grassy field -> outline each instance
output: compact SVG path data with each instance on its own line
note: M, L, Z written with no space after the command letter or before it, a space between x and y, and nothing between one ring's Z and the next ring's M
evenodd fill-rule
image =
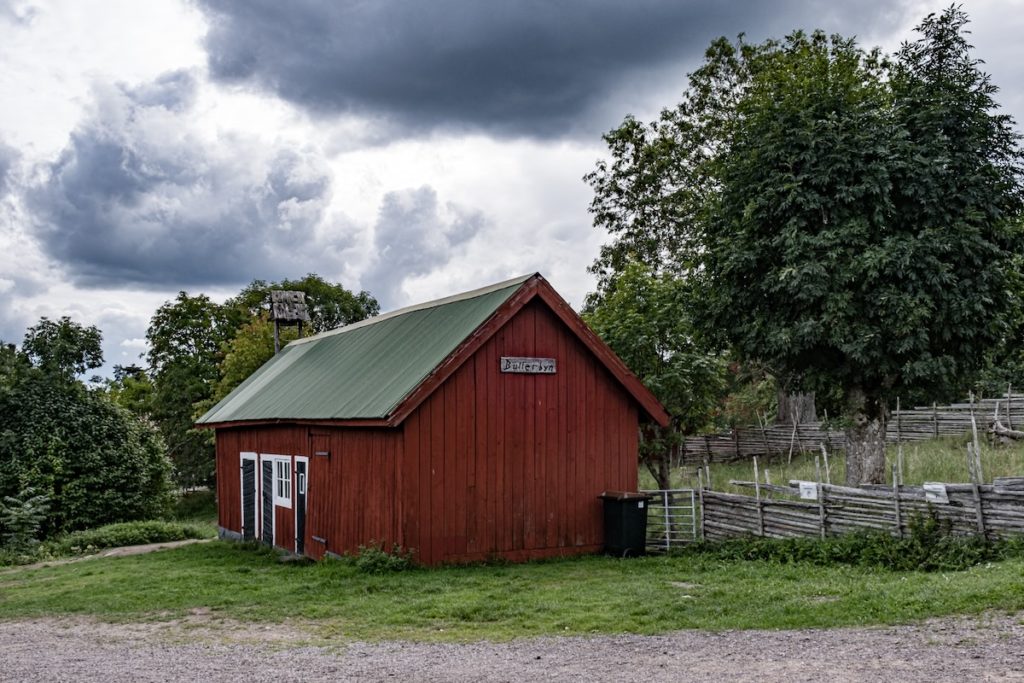
M905 484L919 484L927 481L952 483L967 482L966 448L969 438L965 436L960 438L947 438L903 444L903 476ZM983 475L987 483L997 476L1024 476L1024 441L1006 446L992 446L983 441L981 450ZM791 464L785 456L759 459L762 482L767 468L772 483L784 484L793 479L815 481L815 453L794 453ZM750 488L729 486L729 480L754 481L752 461L732 463L713 463L710 467L713 490L750 493ZM845 457L840 452L829 459L831 483L843 484L845 477ZM678 469L674 478L674 484L681 487L696 487L694 466ZM887 452L888 472L887 483L891 483L891 468L897 459L897 449L891 445ZM650 474L642 468L640 482L642 488L656 488ZM823 462L819 458L823 481L825 477Z
M314 564L281 563L276 552L252 545L214 542L146 555L98 559L39 568L0 569L0 620L78 614L115 621L174 620L201 608L212 619L264 623L288 623L309 630L311 637L374 639L465 640L629 632L650 634L680 629L823 628L848 625L893 624L937 616L999 610L1015 613L1024 610L1024 559L1008 559L957 572L898 572L873 568L723 559L697 553L626 560L591 557L517 565L496 565L421 569L377 575L361 572L352 563L333 561ZM964 440L948 440L904 446L905 481L962 481ZM215 507L210 491L182 497L172 518L212 530ZM984 449L985 478L1024 473L1024 447ZM773 482L814 478L814 456L795 456L792 464L769 462ZM750 463L711 466L715 488L728 489L728 479L752 479ZM842 457L833 462L832 481L842 481Z
M281 564L273 552L248 545L214 542L141 556L99 559L53 567L0 572L0 619L77 614L112 620L170 620L200 608L208 609L213 618L301 625L314 636L371 639L464 640L627 632L648 634L680 629L818 628L851 625L900 623L933 616L976 613L987 610L1024 611L1024 561L1008 560L950 573L894 572L847 566L825 567L757 561L725 561L697 555L624 560L594 557L526 564L422 569L380 575L364 574L348 563Z

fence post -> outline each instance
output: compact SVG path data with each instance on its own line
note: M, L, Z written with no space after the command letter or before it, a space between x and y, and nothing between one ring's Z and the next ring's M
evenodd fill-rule
M893 485L894 501L896 525L895 524L897 538L903 538L901 507L899 482L897 476L897 467L894 463L893 468Z
M902 440L901 417L901 406L900 397L897 397L897 406L896 410L897 422L897 445L901 444Z
M796 423L794 421L793 431L791 437L788 459L787 464L791 466L794 446L795 444L797 433Z
M903 455L902 432L902 425L901 400L899 396L897 398L897 459L898 479L894 473L894 482L897 481L903 485Z
M833 449L832 448L830 429L830 423L827 408L824 412L824 422L819 421L819 424L823 424L825 432L825 441L829 449Z
M758 464L756 455L753 458L754 477L756 501L758 520L758 525L759 537L765 537L763 503L761 499Z
M937 403L933 403L933 432L934 438L938 438L939 434L938 420Z
M898 480L901 485L903 482L903 454L902 431L902 418L900 397L897 397L897 460L899 476Z
M826 537L826 518L824 496L825 494L821 479L820 468L818 457L816 457L817 483L819 518L820 538L824 540Z
M974 462L973 466L975 477L972 481L976 484L980 484L984 482L981 461L981 452L980 443L978 435L977 424L974 411L974 395L972 391L970 398L971 398L971 407L970 416L972 431L972 436L974 456Z
M1012 395L1011 391L1012 387L1012 384L1008 384L1007 395L1007 426L1009 429L1013 429L1012 418Z
M986 526L984 516L980 486L975 482L972 486L975 503L976 511L977 528L979 533L983 539L987 538L986 533Z
M763 423L759 410L756 413L758 420L761 433L764 444L765 450L765 457L771 457L771 452L765 426L766 420L766 416Z
M705 520L704 491L703 472L698 468L698 491L700 511L700 537L701 541L706 540Z

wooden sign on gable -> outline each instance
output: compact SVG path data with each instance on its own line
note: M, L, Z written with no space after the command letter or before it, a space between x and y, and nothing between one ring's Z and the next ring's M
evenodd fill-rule
M502 373L539 374L555 374L557 367L556 359L550 358L518 357L500 357L500 369Z

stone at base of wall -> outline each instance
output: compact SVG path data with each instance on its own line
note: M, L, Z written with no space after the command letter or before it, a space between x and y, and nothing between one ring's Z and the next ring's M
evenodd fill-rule
M218 536L221 540L225 540L242 541L243 537L241 533L237 532L218 526Z
M342 556L336 553L329 551L325 551L324 555L325 557L329 557L333 559L342 559Z

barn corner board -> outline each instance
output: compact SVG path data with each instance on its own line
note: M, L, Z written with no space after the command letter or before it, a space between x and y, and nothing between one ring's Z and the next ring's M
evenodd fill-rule
M315 558L354 551L372 542L412 549L421 564L475 561L498 556L513 560L598 551L604 544L599 492L636 489L639 422L667 423L668 416L655 398L538 273L390 313L293 342L198 420L197 426L216 429L219 524L225 537L255 539Z

